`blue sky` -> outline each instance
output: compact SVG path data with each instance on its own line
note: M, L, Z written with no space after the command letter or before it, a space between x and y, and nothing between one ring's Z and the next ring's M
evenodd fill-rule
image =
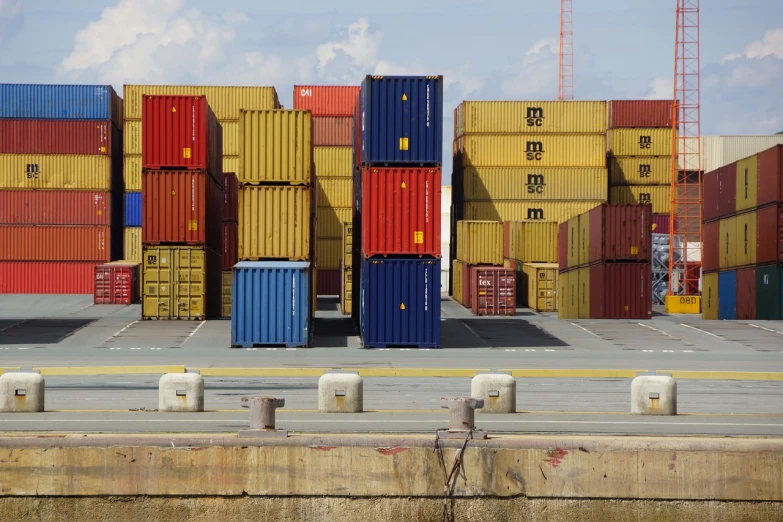
M123 83L157 83L275 85L285 106L291 107L292 86L297 83L357 84L364 74L444 74L446 85L444 153L450 151L451 111L463 99L554 99L557 94L557 42L559 27L559 1L499 0L397 0L393 2L365 0L298 0L287 2L260 0L0 0L0 78L7 82L110 83L120 90ZM701 2L702 134L765 134L783 131L783 3L778 0L710 0ZM576 0L574 4L575 48L575 91L577 99L671 97L672 88L675 0ZM448 180L451 158L444 157L444 174Z

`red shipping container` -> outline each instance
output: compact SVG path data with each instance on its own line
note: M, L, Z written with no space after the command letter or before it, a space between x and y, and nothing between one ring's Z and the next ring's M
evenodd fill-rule
M757 245L756 260L757 264L762 264L778 262L783 262L783 204L768 206L757 211Z
M719 217L726 217L736 213L736 162L719 169L718 173L719 185L719 198L718 209Z
M361 102L361 97L359 93L357 93L354 100L354 111L353 113L354 121L360 123L354 125L353 142L354 166L357 166L361 164L361 147L362 143L361 136L361 123L362 119Z
M360 90L360 86L329 86L295 85L293 91L293 109L298 110L309 110L313 116L352 116L355 99Z
M222 128L208 104L206 97L192 96L144 96L142 111L142 168L152 170L179 169L205 170L218 180L222 171Z
M598 263L590 267L590 319L650 319L652 314L652 276L650 263Z
M657 234L669 234L671 229L670 225L671 217L669 214L652 214L652 233Z
M647 261L651 260L652 206L643 204L615 205L603 204L589 211L589 228L590 232L589 255L588 263L606 260L630 260Z
M777 145L758 154L758 177L757 185L758 189L757 204L760 206L774 202L783 202L783 145Z
M87 261L106 262L111 260L111 240L110 227L102 226L44 226L4 225L0 228L0 260L7 261Z
M719 247L720 225L720 221L715 221L704 224L702 230L703 251L702 256L703 270L706 272L713 272L719 270Z
M757 290L756 267L751 267L737 270L737 285L736 308L736 320L752 320L756 319Z
M223 222L222 243L222 270L230 270L238 261L238 245L237 241L238 235L238 224L234 222Z
M138 292L139 288L139 264L103 264L95 267L94 304L118 304L129 305L139 300Z
M93 294L94 282L95 278L94 273L95 267L100 263L90 262L76 262L2 261L0 265L0 294Z
M316 286L316 296L337 296L340 294L341 286L341 274L340 270L331 270L317 269Z
M441 170L437 168L371 168L362 170L362 212L361 243L364 256L398 254L440 256L441 226Z
M352 136L354 116L341 116L337 117L327 116L318 116L313 118L313 146L351 146L353 142Z
M719 215L720 189L720 168L718 170L706 173L703 177L702 213L702 220L706 222L713 220L718 219Z
M235 173L223 173L223 221L238 222L238 196L239 184Z
M95 155L111 155L114 151L112 146L114 134L118 132L110 121L70 120L0 119L0 153L29 154L72 154Z
M466 263L462 261L457 262L462 265L462 301L459 303L468 308L472 308L471 293L471 267Z
M0 224L51 225L111 225L111 196L110 192L92 191L58 190L0 190Z
M558 238L558 267L561 272L566 270L569 268L568 263L568 222L566 221L559 225Z
M472 266L470 270L470 296L471 308L474 314L480 316L514 316L516 312L516 271L502 267Z
M178 171L143 171L142 176L142 243L153 245L170 244L206 245L218 251L222 250L221 237L222 196L221 190L217 183L203 171L182 170Z
M609 128L654 128L672 128L673 104L672 100L611 100L608 105L609 113Z

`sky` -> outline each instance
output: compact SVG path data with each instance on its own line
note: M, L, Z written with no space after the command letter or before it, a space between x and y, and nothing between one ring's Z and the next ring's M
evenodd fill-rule
M120 93L124 84L275 85L282 103L290 109L294 84L358 84L365 74L444 74L444 183L450 179L452 111L462 100L549 100L557 98L559 0L393 0L295 0L290 2L255 0L0 0L0 82L112 84ZM701 2L701 68L702 134L768 134L783 131L783 2L776 0L711 0ZM576 100L672 98L676 0L574 0L574 74Z

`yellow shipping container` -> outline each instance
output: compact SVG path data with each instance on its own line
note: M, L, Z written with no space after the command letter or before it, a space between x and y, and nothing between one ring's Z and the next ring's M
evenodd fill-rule
M465 200L583 200L606 199L608 186L608 171L604 168L549 168L517 167L510 168L488 167L468 167L461 171L455 172L455 185L458 185L460 176L463 187L463 192Z
M465 262L469 265L486 265L503 266L503 223L496 221L457 221L457 259Z
M558 310L558 318L563 319L570 319L570 276L572 272L563 272L558 274L557 294Z
M238 243L239 258L243 260L280 259L309 261L311 257L312 190L308 187L285 185L273 185L271 186L242 186L239 191L239 220Z
M737 217L732 217L719 220L719 269L725 269L737 267L738 255L737 232Z
M709 273L702 276L702 297L701 301L702 305L702 318L705 320L718 320L719 316L718 297L718 289L719 273Z
M223 172L230 173L238 173L239 167L239 156L223 156Z
M316 173L316 177L322 178L329 177L347 177L352 175L353 167L353 158L352 147L313 147L313 154Z
M138 263L142 262L142 227L124 227L124 253L123 255L124 259Z
M471 201L463 203L463 217L467 220L498 221L521 221L532 220L564 222L571 218L587 211L599 205L605 201L571 201L549 202L501 201Z
M317 193L317 201L320 206L337 208L342 207L344 208L352 206L353 196L353 179L350 177L342 177L340 178L320 178L316 179Z
M757 188L758 170L758 157L755 155L748 158L737 161L736 166L736 208L737 212L757 207L758 186Z
M141 191L142 187L141 175L142 171L141 162L141 154L137 155L125 155L123 159L123 175L125 190L128 191Z
M463 304L463 268L466 266L460 261L456 259L452 261L452 298L460 304Z
M353 248L353 231L352 222L347 222L343 224L342 245L342 264L348 268L352 268L353 258L352 260Z
M239 128L239 153L240 161L237 176L240 183L286 182L301 184L311 184L313 167L312 144L312 115L307 111L277 110L248 111L243 109L240 113Z
M125 120L140 120L142 116L142 95L167 95L206 96L208 103L219 120L238 120L240 109L260 110L281 108L275 87L225 86L176 86L154 85L124 85L123 96L125 111Z
M512 221L507 223L509 228L509 258L525 263L552 263L557 262L557 249L558 223L546 221Z
M653 213L662 214L669 214L671 205L671 190L669 185L630 185L628 186L616 186L610 187L609 194L609 202L612 204L652 204Z
M585 265L589 263L590 237L590 214L581 214L578 218L579 225L578 242L578 252L577 257L579 265Z
M330 239L319 239L316 243L316 265L318 269L325 270L334 270L339 269L342 257L343 240L340 238Z
M142 143L141 139L142 133L141 120L125 121L123 134L124 146L124 153L133 155L142 154ZM239 147L238 130L239 126L238 121L220 121L223 132L223 155L239 155Z
M607 129L607 101L465 101L455 109L454 126L455 137L471 133L605 133Z
M618 129L611 129L607 132L608 150L613 156L672 156L672 128L620 128Z
M317 208L317 218L316 233L318 238L338 238L342 236L343 228L343 224L352 220L352 208L337 208L321 206Z
M144 247L142 266L143 274L142 319L179 319L202 320L213 314L208 311L215 309L220 300L217 295L209 296L210 274L215 270L220 270L220 266L210 266L214 263L220 265L220 256L212 250L201 247L180 246ZM209 303L208 299L215 299L214 303ZM213 277L212 282L217 282ZM212 308L207 307L212 304Z
M737 266L755 265L757 261L757 244L758 240L757 233L757 212L753 211L738 215L736 218L737 236L737 241L735 242L737 254ZM775 231L767 231L767 233L775 234Z
M611 156L610 161L609 176L611 185L669 185L671 181L672 167L671 157L664 156L632 157L617 157Z
M232 314L232 290L233 270L227 270L222 272L222 298L221 317L226 318L230 318Z
M526 299L526 306L532 310L540 312L553 312L558 311L557 293L558 287L558 265L555 263L525 263L522 267L522 285L523 295ZM519 272L516 277L520 277Z
M455 140L455 168L475 167L606 167L606 139L604 134L545 134L523 135L484 134L480 135L465 135Z
M107 156L91 155L58 155L0 154L0 189L39 189L98 190L107 191L111 189L113 178L111 158Z
M341 265L341 270L342 276L341 278L342 284L340 296L341 304L341 313L344 315L350 315L352 311L352 292L353 284L352 280L353 274L351 267L345 265Z
M580 223L579 216L574 216L568 220L567 225L568 232L567 249L567 265L569 269L579 265L580 251L579 235L580 231Z
M577 317L580 319L590 319L590 267L585 267L578 270L578 308Z

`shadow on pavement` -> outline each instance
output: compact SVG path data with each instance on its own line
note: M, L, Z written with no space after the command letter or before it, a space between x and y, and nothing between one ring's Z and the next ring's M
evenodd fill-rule
M569 345L540 328L523 320L513 319L485 318L487 319L447 319L441 322L441 333L442 345L443 349L456 348L514 348L537 347L564 347Z
M0 345L36 345L55 344L70 336L80 329L94 322L96 319L76 319L50 318L48 319L25 319L0 320Z

